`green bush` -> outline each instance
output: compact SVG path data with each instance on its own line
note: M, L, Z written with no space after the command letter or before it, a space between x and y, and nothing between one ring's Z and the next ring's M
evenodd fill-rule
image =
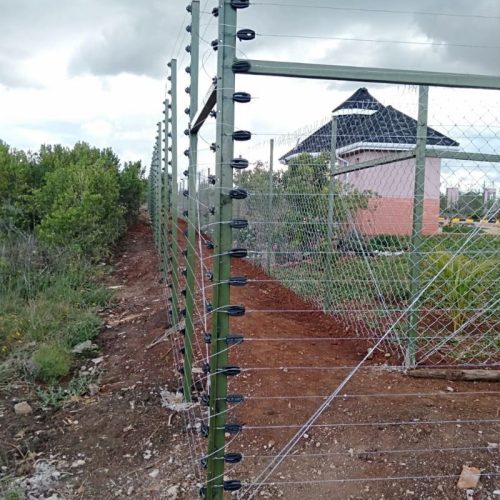
M38 379L48 383L53 382L67 375L70 371L72 360L72 356L69 350L64 346L57 344L42 344L33 354L32 359L34 367L35 375Z

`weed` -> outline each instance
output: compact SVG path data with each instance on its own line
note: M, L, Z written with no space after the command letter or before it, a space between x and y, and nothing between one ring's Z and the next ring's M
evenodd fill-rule
M36 377L45 382L52 382L65 376L69 373L71 366L72 358L71 354L67 348L58 344L42 344L34 353L32 359Z

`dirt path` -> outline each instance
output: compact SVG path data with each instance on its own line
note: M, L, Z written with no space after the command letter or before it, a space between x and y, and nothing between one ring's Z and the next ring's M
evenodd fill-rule
M45 482L37 498L114 499L197 498L195 472L192 466L205 451L206 440L187 430L185 416L166 409L161 406L160 390L177 388L178 374L171 342L163 342L148 350L148 346L163 333L167 325L165 289L159 278L158 263L149 227L143 219L129 230L118 252L109 285L117 288L114 306L105 315L106 326L99 340L103 353L99 394L78 399L53 414L37 407L31 416L17 418L6 405L2 411L0 437L9 460L17 466L18 475ZM486 472L500 473L499 448L500 437L498 384L414 380L376 366L388 361L382 351L370 361L372 368L360 372L327 410L308 433L270 479L259 495L265 498L372 499L464 499L466 494L455 486L463 464L475 466ZM233 274L252 279L247 287L232 289L232 303L246 305L247 315L230 321L233 333L246 336L244 343L230 349L230 362L246 370L230 381L230 392L244 394L247 401L229 411L228 420L245 424L243 433L229 437L228 451L243 452L243 463L226 468L228 477L250 483L303 424L327 394L337 387L349 371L363 356L368 346L362 342L342 339L351 333L334 319L319 312L245 261L233 260ZM483 477L472 498L491 499L500 486L496 477ZM22 386L0 396L7 401L22 392ZM204 347L198 330L197 358ZM211 265L210 254L205 250L206 264Z
M149 227L143 220L130 228L118 251L109 285L116 288L114 304L105 315L106 326L98 341L102 349L100 388L98 395L84 397L68 404L61 410L54 412L43 411L34 401L34 414L24 417L16 417L9 406L4 409L0 423L0 441L11 466L17 467L18 475L28 475L28 484L23 483L33 494L33 498L69 498L73 499L150 498L192 498L193 479L183 417L161 407L160 390L173 384L172 360L167 355L169 344L163 343L152 349L145 348L165 331L166 323L164 288L159 284L158 263ZM0 397L8 401L22 392L21 386Z

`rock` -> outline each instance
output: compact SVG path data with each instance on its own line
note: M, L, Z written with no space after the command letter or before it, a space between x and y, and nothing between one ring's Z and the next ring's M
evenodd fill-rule
M494 490L493 493L494 496L500 496L500 490Z
M275 443L276 442L272 440L268 442L268 448L271 449L274 447Z
M72 350L73 353L77 354L81 354L87 351L92 351L98 349L97 345L92 343L89 339L85 341L80 343L75 346Z
M177 485L176 485L169 487L166 492L167 498L167 499L171 500L175 500L178 498L179 492L179 486Z
M31 414L33 410L32 410L31 406L26 402L24 401L18 403L14 405L14 410L16 415L26 416L27 415Z
M97 385L98 384L92 383L88 385L88 394L93 397L93 396L97 395L99 391L99 386Z
M102 356L95 358L91 360L95 365L97 365L101 363L103 361L104 357Z
M160 471L158 470L160 469L153 469L149 474L150 477L154 479L157 477L158 477Z
M85 460L79 459L80 460L76 460L71 463L71 468L75 468L83 466L86 463Z
M457 485L458 489L473 489L477 487L480 478L481 472L479 468L463 465L462 471L459 478Z

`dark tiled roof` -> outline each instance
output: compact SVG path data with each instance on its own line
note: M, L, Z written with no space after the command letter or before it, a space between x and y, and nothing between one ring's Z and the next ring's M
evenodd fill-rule
M371 95L366 88L360 88L348 99L333 111L345 110L354 114L338 114L337 119L337 149L360 143L375 143L381 145L396 145L401 144L402 150L416 143L417 121L409 116L390 106L384 106ZM279 159L286 160L289 156L301 153L317 153L330 150L331 144L331 121L330 121L300 143ZM427 138L427 145L442 147L459 146L457 142L432 128L428 127ZM367 149L375 149L373 145Z

